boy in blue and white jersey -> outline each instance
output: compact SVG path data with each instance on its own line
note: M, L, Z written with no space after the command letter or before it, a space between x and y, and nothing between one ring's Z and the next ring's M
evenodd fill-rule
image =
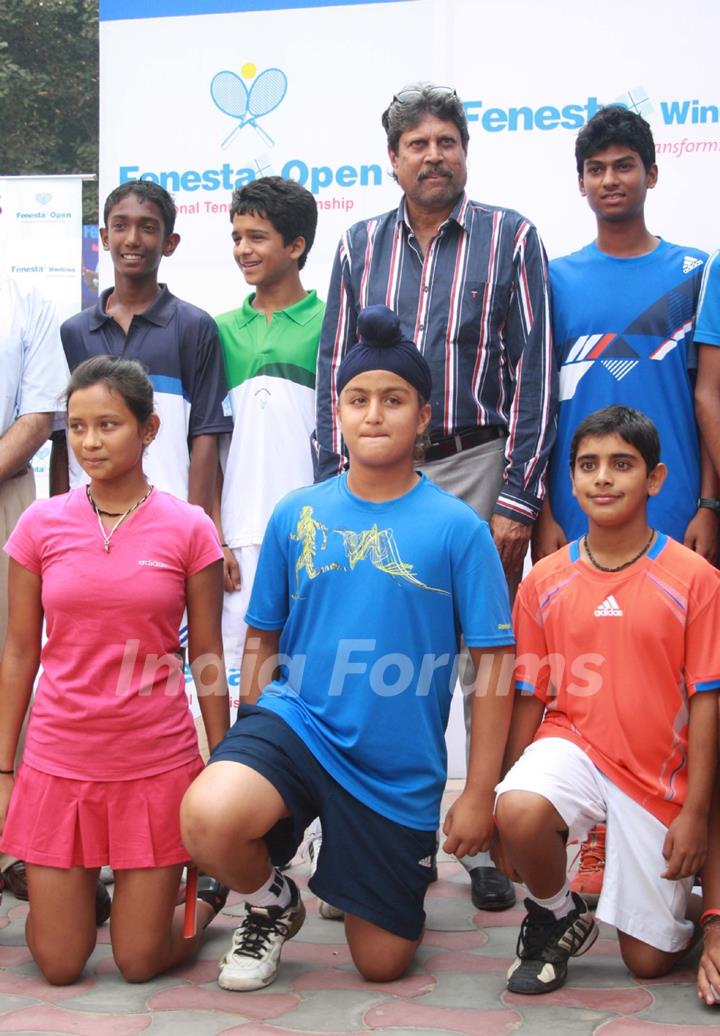
M462 634L477 668L467 785L445 822L445 851L459 855L487 849L492 829L493 779L499 772L512 702L509 693L513 642L505 577L487 525L470 507L414 471L414 451L430 420L431 370L413 343L403 341L398 318L384 306L372 306L359 315L360 341L350 349L337 370L339 411L351 466L342 476L290 493L275 508L264 539L247 616L248 634L242 671L244 699L258 705L242 707L236 723L186 797L182 813L185 846L202 868L244 895L248 912L220 966L219 984L225 989L246 990L266 986L276 978L282 944L300 929L305 911L295 884L276 867L291 859L309 822L318 815L323 827L322 850L309 886L318 897L342 910L352 958L364 977L381 982L399 977L412 960L424 927L423 900L430 878L446 770L445 731Z
M650 502L649 522L712 561L717 533L717 517L710 509L698 506L699 498L715 497L713 467L703 466L693 396L696 355L693 343L693 326L706 252L670 243L648 232L644 212L647 192L655 188L658 176L652 130L641 116L616 104L601 109L578 134L575 150L580 189L596 218L597 236L589 246L550 263L555 349L561 376L557 437L550 464L549 497L536 529L534 555L535 561L586 532L587 522L574 497L566 468L573 431L590 412L619 403L646 412L658 428L669 473L663 494Z

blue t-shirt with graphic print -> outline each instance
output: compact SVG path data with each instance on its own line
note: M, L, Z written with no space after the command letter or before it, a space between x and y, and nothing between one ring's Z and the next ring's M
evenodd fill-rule
M495 647L514 643L506 582L488 526L470 507L421 475L413 489L398 499L377 503L358 498L348 488L346 474L289 494L275 508L263 542L246 622L259 629L280 630L281 673L262 692L258 704L280 715L339 784L368 807L398 823L428 831L437 826L447 763L444 735L455 681L461 634L470 647Z

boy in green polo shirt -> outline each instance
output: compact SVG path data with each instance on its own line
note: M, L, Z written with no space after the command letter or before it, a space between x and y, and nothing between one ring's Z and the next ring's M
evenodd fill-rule
M223 636L226 666L240 668L246 629L244 620L264 531L275 504L287 493L314 480L309 439L314 426L316 357L324 307L314 291L305 291L299 276L315 237L318 210L313 195L294 181L265 176L233 192L230 212L234 257L247 283L254 289L240 308L215 317L223 353L234 427L223 465L223 480L216 522L225 554L225 597L223 615Z

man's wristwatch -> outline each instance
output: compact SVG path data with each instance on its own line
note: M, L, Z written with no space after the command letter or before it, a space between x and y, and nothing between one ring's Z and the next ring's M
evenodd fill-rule
M720 515L720 498L714 497L700 497L697 501L697 509L706 508L715 512L716 514Z

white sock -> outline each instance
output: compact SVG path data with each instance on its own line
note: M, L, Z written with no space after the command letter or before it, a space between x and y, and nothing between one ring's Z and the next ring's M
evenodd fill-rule
M570 885L566 877L564 884L560 891L555 895L546 899L542 899L530 893L530 898L540 906L552 912L557 919L565 917L575 906L571 893Z
M466 855L458 860L467 872L479 866L495 868L495 866L489 852L485 851L472 855Z
M243 895L245 902L254 906L278 906L282 908L289 906L292 896L290 886L281 872L274 867L266 882L254 892Z

